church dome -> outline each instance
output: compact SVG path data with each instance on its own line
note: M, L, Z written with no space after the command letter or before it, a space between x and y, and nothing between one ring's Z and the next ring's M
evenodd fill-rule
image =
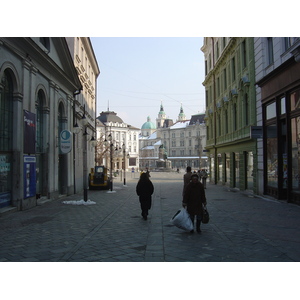
M112 111L108 111L104 112L101 112L100 116L96 118L103 123L113 122L114 123L123 123L123 120L119 117L118 117L116 113Z
M142 130L145 129L156 129L156 128L155 124L151 122L149 115L147 118L147 122L144 123L141 128Z

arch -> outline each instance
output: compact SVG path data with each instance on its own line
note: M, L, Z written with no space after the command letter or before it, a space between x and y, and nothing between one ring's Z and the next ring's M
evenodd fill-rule
M43 109L48 108L49 108L49 97L46 89L44 85L40 84L36 87L35 97L36 101L40 96L43 100L43 106L42 104Z
M5 72L10 75L12 81L13 87L13 93L17 93L21 91L21 87L18 73L15 67L12 63L8 62L4 62L1 67L0 70L0 78L2 78L3 77Z

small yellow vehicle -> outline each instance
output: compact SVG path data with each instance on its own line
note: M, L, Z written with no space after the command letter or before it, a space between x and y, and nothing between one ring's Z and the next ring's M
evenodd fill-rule
M110 180L108 176L108 171L106 167L102 166L95 166L95 168L91 168L91 173L89 173L88 181L89 185L89 189L109 189L110 185Z

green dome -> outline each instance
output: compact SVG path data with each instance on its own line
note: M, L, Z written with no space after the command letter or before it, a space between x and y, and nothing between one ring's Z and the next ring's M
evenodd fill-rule
M148 121L144 123L141 128L142 130L145 129L156 129L156 128L155 124L150 121L150 117L148 117L147 120Z

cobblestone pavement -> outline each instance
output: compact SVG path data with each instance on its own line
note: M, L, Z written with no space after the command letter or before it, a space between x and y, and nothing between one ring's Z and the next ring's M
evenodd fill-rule
M119 177L114 180L114 192L93 190L88 192L88 198L97 203L90 205L76 205L64 204L63 201L80 200L84 197L78 194L43 203L30 210L3 214L0 215L0 233L1 239L0 262L159 262L300 262L300 206L261 197L256 197L240 192L234 192L223 186L207 184L206 194L210 216L210 222L201 226L202 234L184 232L171 224L170 219L181 206L182 178L184 173L159 173L151 172L151 179L155 188L152 205L147 222L142 219L138 198L135 192L138 175L127 174L127 186L124 186Z

